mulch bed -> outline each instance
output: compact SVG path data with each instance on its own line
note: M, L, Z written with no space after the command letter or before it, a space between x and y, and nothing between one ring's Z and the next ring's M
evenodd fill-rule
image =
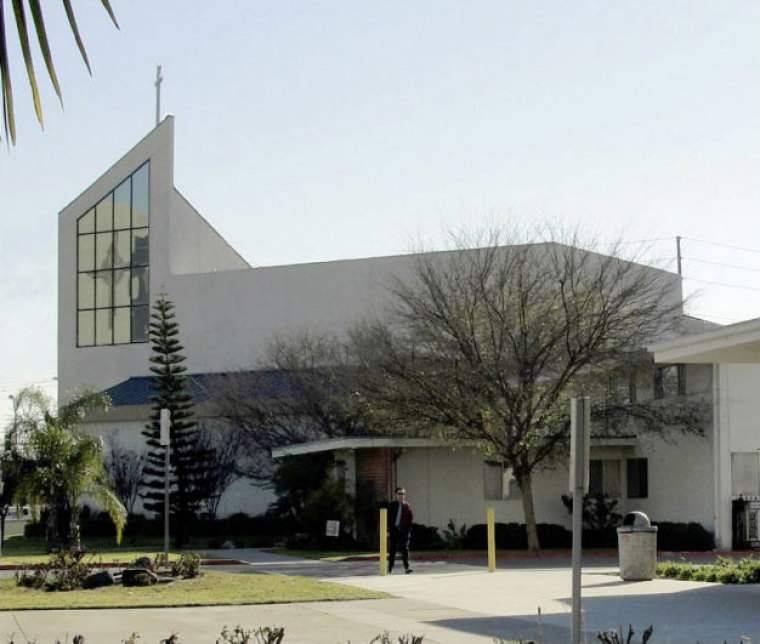
M129 562L85 562L86 566L93 570L126 568L132 564ZM200 566L221 566L246 565L246 562L234 559L203 559ZM0 570L11 571L32 566L35 564L27 563L19 563L17 564L0 564Z

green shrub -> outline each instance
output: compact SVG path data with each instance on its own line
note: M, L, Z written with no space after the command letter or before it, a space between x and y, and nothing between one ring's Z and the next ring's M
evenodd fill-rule
M411 531L410 542L411 548L415 550L439 550L444 548L445 544L436 527L413 523Z
M716 582L732 584L760 583L760 560L756 560L750 556L737 561L729 557L717 557L713 564L699 565L682 562L663 562L657 566L657 574L662 577L675 578L681 580L687 580L709 582Z
M713 535L700 524L695 522L685 523L659 522L652 522L658 528L657 537L657 545L659 550L668 551L709 551L715 548Z
M453 518L450 518L447 525L447 528L443 530L443 535L442 539L446 549L458 549L462 547L466 537L466 533L467 529L465 524L462 524L458 529Z
M34 588L44 588L49 591L66 591L81 588L83 580L89 573L88 567L82 562L82 552L65 551L64 552L54 553L46 563L38 564L22 568L15 573L15 579L18 586Z
M184 578L192 578L197 577L200 573L200 565L201 561L200 556L195 553L189 552L182 554L178 560L171 563L171 572L173 576L178 576Z
M494 527L495 544L497 549L527 549L527 532L524 524L510 523L496 523ZM546 549L559 548L569 548L572 544L572 534L564 527L554 524L538 524L537 529L541 547ZM469 549L487 549L487 524L475 524L468 529L462 547Z

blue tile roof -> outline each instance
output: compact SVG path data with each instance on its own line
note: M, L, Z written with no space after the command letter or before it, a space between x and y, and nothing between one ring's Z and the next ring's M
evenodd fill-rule
M151 397L153 393L151 385L152 376L141 376L130 378L109 388L104 392L109 396L114 407L152 404ZM256 371L244 372L256 386L249 389L255 391L257 396L265 397L285 394L294 389L291 375L286 372L275 370ZM209 399L208 393L212 379L222 379L229 374L219 373L186 374L188 381L188 390L196 403L204 402Z

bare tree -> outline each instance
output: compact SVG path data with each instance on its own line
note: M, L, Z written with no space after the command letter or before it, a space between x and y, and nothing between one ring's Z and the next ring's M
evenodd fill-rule
M242 473L258 483L269 483L272 475L271 449L276 447L336 436L360 434L370 421L362 399L357 393L355 368L349 364L345 345L333 337L301 334L292 337L276 339L269 347L266 358L258 370L221 374L208 379L207 392L212 403L215 416L219 417L245 440L245 457L241 463Z
M677 276L620 258L619 247L608 256L581 250L577 234L560 244L549 234L538 243L505 245L498 230L481 243L458 238L456 251L418 254L413 275L393 284L394 307L388 319L366 323L352 333L364 381L363 393L395 423L411 432L440 435L453 441L476 440L485 454L498 456L512 468L520 488L530 550L539 550L532 486L535 469L548 465L567 444L569 431L569 397L599 387L610 377L610 369L629 358L632 351L672 326L681 310L681 294ZM638 413L649 428L660 427L663 414L641 404ZM628 411L620 418L610 411L609 424L619 428L638 419Z
M134 514L134 509L141 492L144 469L147 460L145 455L126 448L116 439L112 437L106 440L108 448L105 460L106 473L113 487L114 491L130 515Z
M206 425L201 425L196 447L198 453L204 455L205 461L201 470L200 480L195 484L201 491L202 498L201 505L211 517L216 517L220 501L225 492L233 482L242 476L238 466L238 462L244 443L240 433L224 427L210 427Z

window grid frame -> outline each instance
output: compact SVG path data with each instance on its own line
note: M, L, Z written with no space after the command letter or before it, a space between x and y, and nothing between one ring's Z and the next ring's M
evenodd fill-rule
M76 315L76 348L85 348L101 346L122 346L128 344L141 344L149 342L148 332L141 339L135 339L135 320L138 316L149 320L150 240L150 160L146 160L115 187L76 219L76 291L75 295ZM145 172L146 207L145 224L135 227L135 176L141 172ZM129 227L125 228L121 223L116 229L116 193L127 181L129 186ZM115 257L117 232L129 232L130 252L129 262L116 264ZM117 333L115 322L118 309L129 309L129 340L116 342ZM143 274L149 291L143 303L135 304L136 299L133 295L133 281L138 274ZM98 235L110 233L110 243L105 254L109 265L105 268L97 266L98 250ZM92 276L92 290L90 306L83 306L80 300L81 291L80 277L84 273ZM128 281L127 289L130 304L117 304L116 276L118 272ZM101 229L98 225L97 214L98 205L110 202L110 230ZM99 306L98 277L107 275L109 293L106 306ZM99 342L98 321L105 314L111 321L107 334L111 339L106 342ZM92 327L90 336L83 342L81 335L81 314L90 314ZM86 267L82 268L81 244L84 238L90 238L91 261L86 261ZM146 240L147 253L137 253L135 241L138 237ZM84 227L92 229L80 232L80 221L89 216L93 220L91 224ZM143 258L138 264L133 261L136 256Z

